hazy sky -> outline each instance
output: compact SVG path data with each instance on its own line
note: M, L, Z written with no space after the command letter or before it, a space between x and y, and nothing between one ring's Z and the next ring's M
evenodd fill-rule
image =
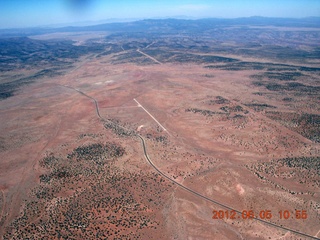
M217 17L230 18L255 16L278 17L297 17L320 16L320 0L139 0L38 0L0 0L0 28L39 26L46 25L90 21L96 21L113 18L148 18L185 16L197 18L208 17Z

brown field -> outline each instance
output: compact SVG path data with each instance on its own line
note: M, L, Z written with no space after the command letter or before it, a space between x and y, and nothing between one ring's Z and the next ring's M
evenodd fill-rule
M1 101L0 110L0 191L0 235L5 239L119 239L310 239L306 236L293 233L290 229L316 238L320 236L320 181L319 166L320 146L316 128L308 120L316 121L320 113L319 98L295 94L288 88L285 93L268 89L268 85L254 84L255 78L265 79L260 70L247 70L235 71L217 68L207 68L208 64L194 63L165 63L159 64L147 55L140 54L148 64L123 63L113 64L114 57L128 53L125 49L122 53L85 59L63 75L46 78L25 86L14 96ZM246 218L245 212L252 210L257 219L262 219L260 212L270 211L273 216L265 221L277 225L273 227L262 221ZM237 213L235 219L213 219L215 209L231 213L231 208L244 214ZM142 143L137 133L144 139L148 156L153 163L167 178L160 174L146 159ZM314 79L313 86L319 86L319 75L310 72L309 78ZM290 213L289 219L280 219L279 211ZM299 82L309 85L302 76ZM195 191L198 195L186 190L182 186ZM161 125L156 122L143 108L147 110ZM300 211L307 213L301 219Z

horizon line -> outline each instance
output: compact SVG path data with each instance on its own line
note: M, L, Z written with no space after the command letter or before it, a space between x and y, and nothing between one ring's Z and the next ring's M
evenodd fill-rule
M203 17L181 16L154 17L138 18L112 18L100 20L69 22L71 23L62 23L30 26L20 27L0 27L0 30L8 30L31 29L56 29L70 27L86 27L102 25L108 24L119 23L126 23L142 21L147 20L170 20L168 19L175 20L173 19L180 20L188 20L192 21L201 20L217 19L226 20L247 19L254 18L277 19L304 20L302 19L318 18L320 21L320 16L293 17L270 17L266 16L252 15L254 16L244 17Z

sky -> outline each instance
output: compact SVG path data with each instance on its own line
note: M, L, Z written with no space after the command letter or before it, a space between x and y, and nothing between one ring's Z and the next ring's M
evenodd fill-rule
M99 21L111 19L136 19L177 17L194 18L231 18L257 16L272 17L286 17L299 18L313 16L320 17L320 0L139 0L38 0L0 0L0 28L34 27L63 24L70 25L77 22Z

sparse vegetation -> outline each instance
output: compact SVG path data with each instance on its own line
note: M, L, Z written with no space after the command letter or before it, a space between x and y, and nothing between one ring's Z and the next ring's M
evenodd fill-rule
M319 146L320 126L319 103L320 98L319 37L318 25L301 18L298 26L294 20L284 20L281 26L267 19L249 19L231 20L187 20L161 19L64 29L62 35L82 39L78 41L61 40L34 40L27 37L5 38L16 35L17 31L7 32L0 41L0 78L1 122L0 152L1 156L0 217L0 234L5 239L160 239L211 238L218 239L222 236L239 237L246 239L281 238L287 231L273 231L274 225L262 226L262 222L250 221L211 221L203 210L217 206L184 189L181 185L209 198L238 210L253 209L256 215L260 210L269 209L274 213L272 223L313 234L319 230L319 204L317 192L320 186ZM275 216L279 209L287 209L293 214L295 209L307 209L309 218L299 222L290 218L285 222ZM86 40L80 36L90 29L96 31L104 30L105 35L99 33ZM139 100L158 121L153 120L134 100ZM35 34L31 28L21 35L30 36ZM164 175L181 184L175 186ZM246 23L257 20L256 25ZM42 33L49 30L44 29L36 33Z
M137 133L133 132L135 131L129 130L120 125L118 120L110 119L107 120L109 121L105 121L104 124L105 128L107 129L111 129L116 135L121 136L133 136Z
M276 178L274 177L292 181L301 185L305 185L305 187L314 191L320 187L320 157L299 157L289 158L282 158L284 159L273 160L270 162L260 162L252 165L248 168L257 176L263 180L271 183L277 187L282 189L292 194L303 194L303 192L297 192L290 190L287 186L283 186L283 184L276 183L275 180L270 180ZM309 190L309 195L314 193Z
M300 114L296 113L290 113L271 111L267 111L266 114L268 117L279 122L290 129L315 142L320 142L320 115L304 113Z
M26 239L36 236L61 238L78 237L90 239L98 236L102 238L118 237L130 239L140 238L143 230L148 229L156 230L159 222L152 213L153 210L162 207L165 202L162 195L170 189L170 185L157 174L145 172L135 173L120 170L112 162L108 162L104 165L97 165L92 161L87 161L101 157L112 157L116 159L125 154L122 147L109 143L104 145L100 144L93 144L76 148L73 152L68 154L67 159L60 159L51 154L42 159L42 164L48 169L49 173L40 176L40 185L34 189L31 194L32 198L26 204L21 216L16 219L8 229L4 237L5 239L12 238Z
M216 114L220 115L222 114L226 114L223 112L221 112L206 110L194 108L189 108L185 110L186 112L199 113L203 115L204 116L212 116Z
M244 104L244 105L254 109L256 111L261 111L267 109L273 108L277 108L276 106L268 105L270 104L260 103L246 103L248 104Z

